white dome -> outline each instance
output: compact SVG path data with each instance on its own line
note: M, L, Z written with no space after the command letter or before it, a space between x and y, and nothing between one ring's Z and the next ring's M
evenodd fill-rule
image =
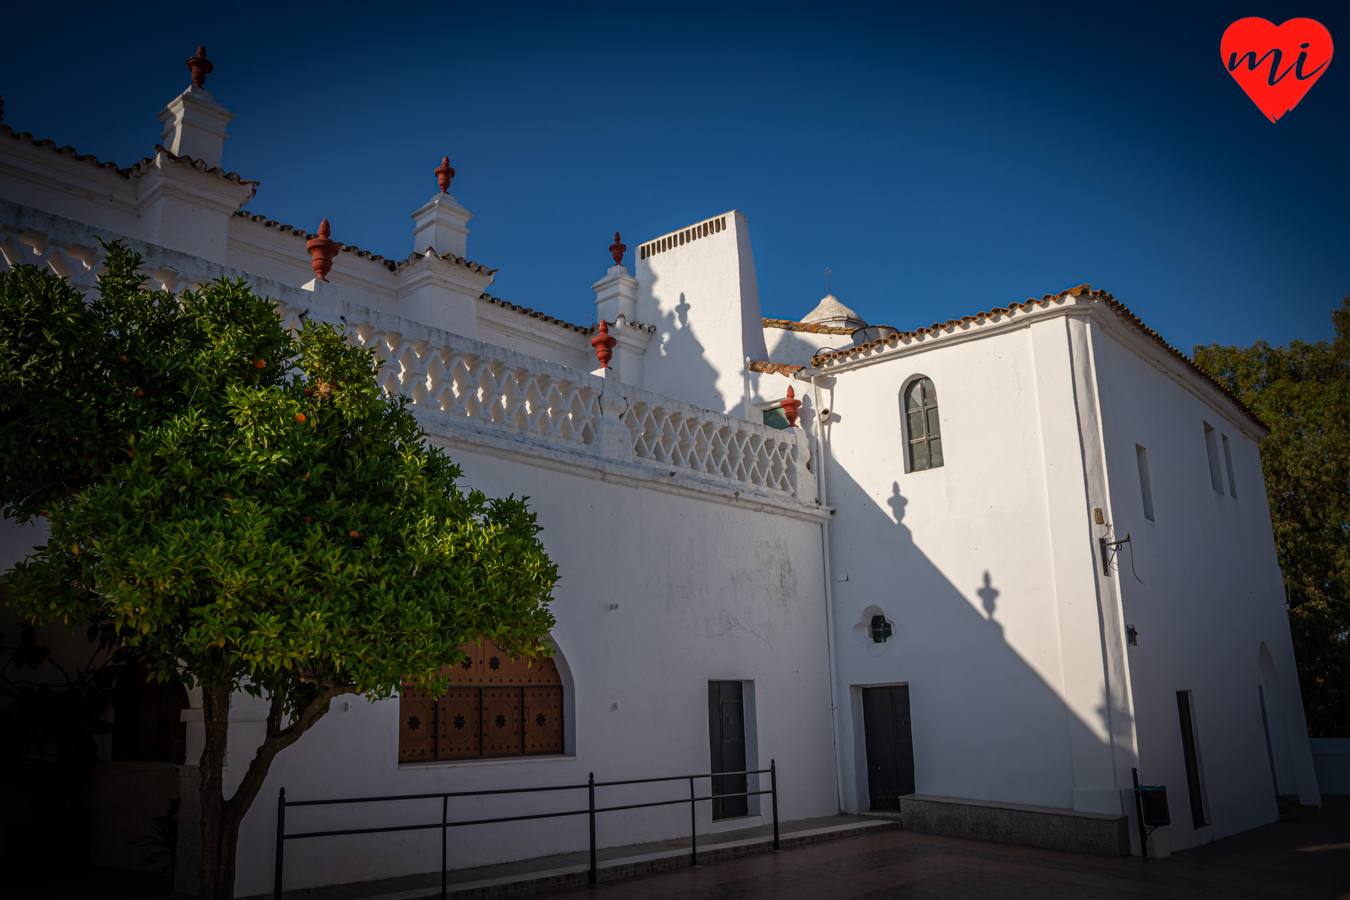
M802 319L802 323L855 329L867 326L868 323L852 310L847 307L831 294L827 294L813 311Z

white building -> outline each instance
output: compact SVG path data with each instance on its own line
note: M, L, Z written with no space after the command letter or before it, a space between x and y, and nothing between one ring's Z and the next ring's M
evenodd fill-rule
M326 281L315 280L305 232L248 210L257 185L221 167L230 112L195 84L159 113L166 127L152 155L124 169L0 124L0 265L39 264L90 287L101 265L98 238L125 237L156 283L175 290L226 275L247 278L294 325L302 314L347 323L352 338L384 355L387 389L410 396L429 436L463 466L466 483L491 495L529 495L562 576L555 598L557 667L525 684L487 648L442 706L424 698L341 704L277 761L242 830L237 893L271 889L276 789L295 799L481 790L677 774L778 763L783 820L901 805L907 827L1139 854L1131 773L1169 788L1173 824L1153 834L1152 853L1190 847L1275 820L1278 794L1319 804L1257 449L1265 431L1250 411L1109 295L1084 287L910 331L870 327L832 296L802 320L763 318L746 214L726 211L634 245L610 266L597 240L597 312L617 341L610 370L598 369L592 330L490 296L495 270L466 258L471 214L443 190L414 212L411 254L395 260L343 245ZM288 889L438 869L439 835L421 833L297 842L287 850ZM450 865L467 866L585 847L584 827L544 821L457 833ZM601 818L600 843L614 846L686 833L686 809L671 806ZM239 694L232 715L230 774L236 781L262 732L260 702ZM324 828L398 824L406 810L335 807L322 812ZM745 809L699 807L705 833L740 827L769 815L752 797ZM41 537L5 522L3 570ZM488 815L537 810L541 801L500 799L461 806ZM187 709L186 790L201 746L200 716ZM711 735L710 706L744 720ZM802 405L795 426L783 406L791 389ZM293 811L295 829L319 825L319 815ZM408 725L436 720L435 738ZM500 707L509 736L492 736Z

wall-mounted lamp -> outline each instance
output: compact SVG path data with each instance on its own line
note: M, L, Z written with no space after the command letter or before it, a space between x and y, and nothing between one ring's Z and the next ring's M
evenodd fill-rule
M874 615L871 620L870 631L871 638L874 643L883 643L893 636L893 630L891 624L887 621L883 615Z
M1127 624L1127 642L1129 646L1138 646L1138 641L1139 633L1134 624Z
M1116 541L1107 541L1105 537L1100 537L1099 540L1103 569L1103 573L1106 577L1110 577L1110 565L1114 554L1118 552L1120 547L1125 544L1130 542L1130 536L1128 532L1124 538Z

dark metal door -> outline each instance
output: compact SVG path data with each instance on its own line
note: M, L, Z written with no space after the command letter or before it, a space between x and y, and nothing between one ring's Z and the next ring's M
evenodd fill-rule
M910 720L909 686L863 688L864 725L870 809L899 809L899 797L915 792L913 747Z
M709 682L709 714L712 773L731 772L744 772L746 768L746 756L744 720L743 683L738 681ZM719 819L748 815L748 797L740 796L713 800L713 819ZM747 792L747 777L743 774L711 778L713 796Z

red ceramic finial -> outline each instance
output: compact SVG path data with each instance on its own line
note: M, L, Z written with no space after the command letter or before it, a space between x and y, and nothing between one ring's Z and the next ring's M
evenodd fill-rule
M612 357L612 349L618 340L609 334L607 323L602 318L598 325L598 333L589 341L595 350L597 359L602 369L610 369L609 362Z
M442 164L433 171L437 177L440 192L446 193L455 174L455 170L449 165L448 156L443 157Z
M790 427L795 427L796 425L802 401L796 399L793 387L789 386L786 393L786 399L780 404L788 421Z
M614 243L610 245L609 249L616 265L621 265L624 254L627 248L620 240L620 233L616 231L614 238Z
M307 251L312 254L312 267L318 280L327 282L326 276L332 268L332 260L339 251L339 245L330 239L331 230L326 217L321 223L318 230L318 236L308 241L306 247Z
M204 87L206 78L213 70L213 65L206 57L206 49L203 44L197 48L197 53L186 62L192 74L192 82L198 88Z

